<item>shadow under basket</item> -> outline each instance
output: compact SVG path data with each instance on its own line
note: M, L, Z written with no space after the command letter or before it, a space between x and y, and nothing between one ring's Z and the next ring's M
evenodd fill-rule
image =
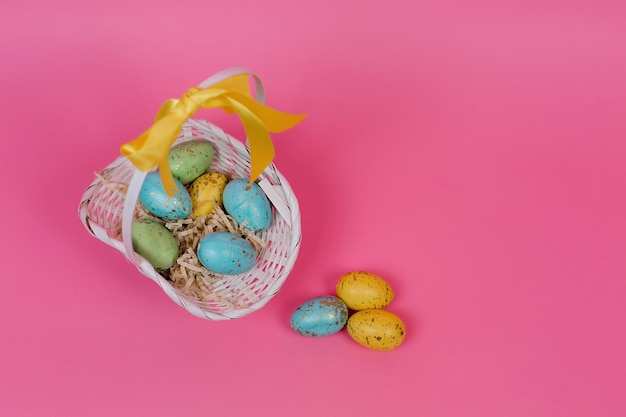
M124 206L131 202L134 211L136 201L126 202L127 190L136 169L127 158L121 156L96 175L96 179L86 190L79 205L79 215L86 228L92 235L121 252L141 273L154 281L176 303L195 316L211 320L219 320L240 318L261 308L278 292L293 268L298 254L301 238L300 212L297 200L288 182L272 163L257 181L272 205L272 222L269 228L257 233L265 245L259 252L255 266L245 274L217 276L205 285L209 295L201 299L190 295L172 285L171 281L159 273L144 259L135 253L127 253L128 246L123 243ZM185 124L175 144L190 140L204 140L210 142L215 151L210 170L220 172L231 178L248 177L250 172L250 158L248 150L244 144L209 122L190 119Z

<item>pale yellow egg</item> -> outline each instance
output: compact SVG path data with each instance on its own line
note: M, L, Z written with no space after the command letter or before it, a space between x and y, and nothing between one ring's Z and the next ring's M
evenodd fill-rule
M223 192L229 179L224 174L217 172L211 172L202 175L193 181L188 190L191 198L192 206L192 211L191 216L196 218L209 213L213 211L217 205L222 205Z

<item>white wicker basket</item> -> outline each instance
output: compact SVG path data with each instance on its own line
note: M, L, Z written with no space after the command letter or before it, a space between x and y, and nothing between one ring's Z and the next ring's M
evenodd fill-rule
M144 275L156 282L172 300L195 316L212 320L240 318L263 307L280 289L295 264L301 240L300 214L297 200L288 182L273 164L269 165L257 181L272 204L273 219L271 226L259 234L267 245L260 251L255 267L243 274L218 277L211 285L211 297L202 300L189 296L173 286L170 281L161 275L144 259L132 250L131 230L139 191L146 174L138 170L127 158L120 156L97 175L96 180L86 189L79 206L79 215L87 230L95 237L119 251ZM190 140L207 140L216 150L210 170L221 172L232 178L249 176L250 170L250 158L247 146L209 122L190 119L185 124L175 144ZM257 77L257 98L260 102L263 98L262 85Z

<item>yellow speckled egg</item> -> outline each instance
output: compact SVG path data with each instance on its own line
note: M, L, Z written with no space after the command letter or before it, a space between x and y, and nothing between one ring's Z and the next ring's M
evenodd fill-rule
M380 351L396 349L404 341L406 334L406 329L404 324L400 318L394 314L388 311L380 309L371 309L355 312L348 320L346 327L352 339L361 345L367 348Z
M343 275L337 284L336 291L337 296L343 300L348 307L353 310L361 310L377 308L382 308L390 304L393 299L394 295L393 291L387 282L376 275L366 272L354 271Z
M217 205L222 205L223 192L229 179L224 174L217 172L211 172L202 175L193 181L188 190L191 198L192 208L191 216L196 218L209 213L213 211Z

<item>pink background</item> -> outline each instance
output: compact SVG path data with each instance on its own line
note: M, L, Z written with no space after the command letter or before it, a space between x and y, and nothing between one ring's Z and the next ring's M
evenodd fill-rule
M5 416L453 416L625 416L626 357L626 4L622 1L368 0L266 1L32 1L0 5L0 116L4 146L1 169L2 211L2 289L0 297L0 415ZM239 321L211 322L197 319L176 305L113 250L87 234L76 215L80 197L94 174L117 156L119 146L145 130L160 104L220 70L233 65L249 66L265 79L270 105L286 111L309 113L307 120L292 131L275 136L277 165L290 181L301 203L303 239L299 260L281 292L262 310ZM381 353L359 347L345 332L322 339L307 339L290 331L290 313L308 298L332 293L338 277L352 269L365 269L386 278L398 294L389 309L405 319L409 336L398 350ZM240 138L242 130L236 118L214 111L203 115Z

